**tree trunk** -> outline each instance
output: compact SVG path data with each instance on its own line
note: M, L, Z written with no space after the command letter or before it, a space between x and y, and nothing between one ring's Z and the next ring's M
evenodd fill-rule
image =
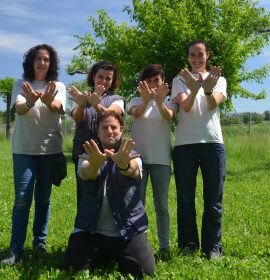
M6 101L7 99L6 108L6 139L9 140L10 138L11 122L11 115L10 111L11 99L11 95L10 97L8 93L7 92L7 97Z

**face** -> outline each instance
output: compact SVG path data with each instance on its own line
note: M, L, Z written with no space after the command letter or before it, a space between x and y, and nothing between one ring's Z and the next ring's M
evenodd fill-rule
M50 57L49 52L45 49L39 49L37 53L34 61L34 65L35 79L38 80L45 80L46 78L47 73L49 69L50 61Z
M105 91L108 91L112 84L113 78L113 71L109 70L99 69L95 75L93 77L95 87L96 89L98 85L101 85L105 87Z
M113 148L118 144L122 136L123 130L123 129L117 119L111 116L109 116L109 117L105 119L99 124L98 131L98 135L101 142L104 148L112 149Z
M163 79L162 79L161 75L156 75L156 76L149 78L145 80L147 84L150 89L156 89L160 87L163 83Z
M192 72L198 73L202 72L206 72L206 64L209 57L209 52L206 51L206 48L204 44L200 43L194 45L189 48L189 55L188 60L192 68Z

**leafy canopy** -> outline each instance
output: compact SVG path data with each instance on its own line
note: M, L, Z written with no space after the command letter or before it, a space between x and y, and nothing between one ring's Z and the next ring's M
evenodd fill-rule
M8 99L10 100L11 98L13 86L15 79L10 77L6 77L5 79L0 79L0 95L5 103L7 103Z
M270 14L266 14L265 9L258 6L258 2L247 0L153 0L133 0L133 5L124 7L123 11L129 15L131 24L123 23L117 24L115 20L109 17L105 10L98 10L98 18L89 17L89 21L93 29L94 37L90 33L83 36L75 36L80 43L77 47L79 54L75 56L67 67L68 72L82 70L86 71L93 62L100 60L108 60L117 64L120 69L122 85L121 92L126 98L135 93L136 87L136 74L145 66L150 63L159 63L163 65L165 70L166 80L170 83L182 67L188 67L186 45L194 39L199 38L206 40L210 45L212 53L210 63L221 67L228 84L228 91L227 110L232 107L231 96L238 96L257 99L264 98L266 94L264 90L257 94L251 92L241 86L241 82L250 81L261 83L266 76L270 66L267 65L249 72L245 67L248 58L259 55L269 40L268 33L264 32L270 25Z

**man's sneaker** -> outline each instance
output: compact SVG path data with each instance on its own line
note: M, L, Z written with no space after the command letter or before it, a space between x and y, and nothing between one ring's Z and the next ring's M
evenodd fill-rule
M40 256L44 256L48 255L48 253L45 245L46 244L40 243L36 245L35 244L34 249L35 253Z
M222 255L222 254L218 248L216 248L212 249L207 255L207 258L210 260L215 260L221 257Z
M11 251L10 251L6 258L1 261L1 264L6 265L12 266L14 265L22 262L22 256Z

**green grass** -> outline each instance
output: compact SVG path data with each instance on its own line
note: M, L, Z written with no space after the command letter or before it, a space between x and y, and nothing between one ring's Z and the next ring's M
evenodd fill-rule
M224 196L223 239L224 257L217 261L209 261L199 253L192 257L185 257L177 255L176 196L174 178L171 179L169 200L171 220L171 246L173 254L173 258L167 262L157 261L155 279L270 279L270 216L269 212L270 206L270 123L265 123L260 125L252 126L250 135L247 126L231 126L223 128L227 157L227 171ZM34 257L31 245L33 212L30 216L27 239L25 243L26 257L24 264L13 267L0 266L0 279L126 279L113 267L105 271L97 270L93 272L83 271L78 273L73 277L68 273L59 270L63 252L66 247L69 235L73 228L76 205L75 183L73 165L70 159L70 153L72 142L70 137L65 137L65 151L69 159L68 168L68 176L60 187L53 187L51 217L49 223L49 231L47 240L50 256L42 260ZM0 258L2 258L8 250L11 227L11 214L14 196L10 143L1 136L0 150ZM154 250L158 250L158 241L151 189L149 184L147 196L147 211L149 218L149 239ZM202 181L199 175L196 199L198 223L200 228L202 213Z

